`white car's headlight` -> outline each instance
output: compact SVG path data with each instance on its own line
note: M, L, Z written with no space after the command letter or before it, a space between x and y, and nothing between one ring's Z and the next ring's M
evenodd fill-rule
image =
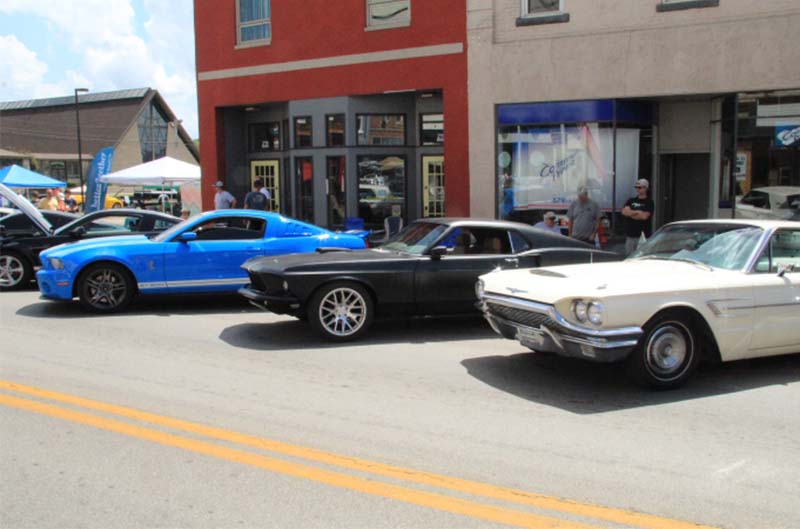
M483 280L478 279L475 285L475 292L477 299L481 299L484 293L484 284Z
M604 311L604 307L602 303L595 301L591 301L588 305L587 313L588 319L592 324L596 325L600 325L603 323Z
M582 300L575 300L572 304L572 311L576 319L580 322L587 322L587 312L588 308L586 303Z
M60 270L64 269L64 266L63 261L57 258L50 258L49 260L51 265L53 269Z

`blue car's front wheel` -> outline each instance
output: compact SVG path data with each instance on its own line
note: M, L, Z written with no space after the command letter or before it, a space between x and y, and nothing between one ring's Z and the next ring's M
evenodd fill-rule
M124 309L132 301L134 293L134 282L129 272L123 267L114 263L97 263L87 268L79 277L77 286L79 299L82 306L89 311L99 313L113 313Z

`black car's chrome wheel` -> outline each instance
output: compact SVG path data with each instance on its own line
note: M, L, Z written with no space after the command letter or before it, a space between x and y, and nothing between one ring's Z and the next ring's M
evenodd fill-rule
M629 373L639 384L658 389L670 389L680 386L691 376L697 365L699 358L698 345L690 318L668 313L655 318L645 326L645 332L636 349L628 358Z
M339 341L352 340L364 333L371 324L373 317L373 303L369 294L360 284L339 282L324 286L314 295L308 308L309 321L318 333L329 339Z
M32 267L25 258L16 253L5 253L0 256L0 288L7 290L15 290L26 286L32 280Z
M83 307L92 312L105 313L113 313L123 309L131 302L134 292L133 280L128 271L121 266L113 263L101 263L89 267L81 276L78 282L78 296Z

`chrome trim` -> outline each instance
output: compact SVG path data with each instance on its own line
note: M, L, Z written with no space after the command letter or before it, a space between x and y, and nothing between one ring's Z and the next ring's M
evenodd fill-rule
M593 348L602 350L623 348L636 346L638 342L638 337L634 339L611 341L600 340L589 338L582 338L561 334L547 327L532 327L520 324L495 315L489 315L488 317L493 319L504 325L518 329L530 329L541 332L548 335L561 350L566 350L561 341L589 346Z
M595 329L579 326L572 323L567 320L557 312L553 306L536 302L485 293L480 301L490 301L510 307L536 312L547 315L554 320L560 325L571 331L589 336L590 337L603 339L614 338L618 336L639 335L643 333L642 328L637 326L625 327L613 329Z
M162 282L144 282L138 284L138 289L143 290L165 288L203 287L208 286L220 286L239 285L244 286L248 281L248 277L241 277L243 278L223 279L193 280Z
M759 257L763 252L775 231L777 231L777 228L762 228L764 232L763 239L759 243L744 268L745 273L750 274L755 273L755 267Z

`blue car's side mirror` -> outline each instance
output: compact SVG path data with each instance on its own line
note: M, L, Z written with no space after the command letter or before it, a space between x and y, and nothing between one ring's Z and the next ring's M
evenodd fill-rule
M197 233L196 233L192 231L187 231L180 234L177 238L177 240L181 242L188 242L193 241L197 239Z

